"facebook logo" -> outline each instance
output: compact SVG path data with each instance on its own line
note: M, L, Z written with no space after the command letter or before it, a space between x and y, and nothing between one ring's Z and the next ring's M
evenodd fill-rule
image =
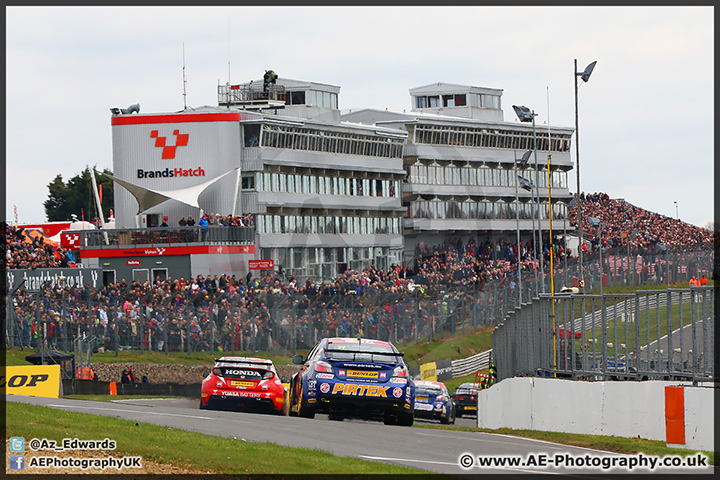
M10 455L10 469L13 470L24 470L25 466L25 464L24 455Z
M24 437L11 437L9 443L9 450L12 452L22 452L24 451L25 443Z

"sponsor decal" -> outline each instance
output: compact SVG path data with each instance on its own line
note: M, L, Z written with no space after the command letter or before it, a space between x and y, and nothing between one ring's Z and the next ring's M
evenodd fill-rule
M347 376L350 377L376 378L378 378L378 372L361 371L349 370L347 372Z
M342 369L338 370L338 375L343 376L347 375L346 374L346 371Z
M311 392L312 391L316 389L316 380L308 380L308 388Z
M127 260L126 263L126 265L130 266L133 265L140 265L141 263L141 261L139 260Z
M387 397L387 390L391 387L385 387L378 385L370 385L348 384L336 383L333 388L332 394L379 397ZM403 389L397 388L399 390Z
M254 382L244 381L230 381L230 384L234 386L254 386Z
M6 367L4 374L0 374L0 395L11 394L55 398L59 398L60 380L60 365L48 365L36 366L10 366Z
M327 383L322 383L320 387L320 391L323 393L328 393L330 389L330 385Z
M243 370L239 369L225 368L223 372L224 376L233 376L245 378L249 377L260 378L261 376L260 372L256 370Z
M399 398L402 396L403 390L403 389L399 387L395 387L394 389L393 387L393 396L397 398ZM387 388L389 388L388 386Z
M333 374L323 373L317 373L316 376L317 378L324 379L330 379L334 378L334 376Z
M178 129L173 131L173 135L175 135L175 145L167 145L167 137L159 136L158 130L151 130L150 137L155 139L155 147L162 148L162 159L174 159L175 157L177 147L182 146L187 146L189 137L189 134L180 134Z
M428 411L432 410L432 405L424 403L415 403L414 407L416 411L417 410Z
M351 367L370 368L379 369L383 368L382 366L373 364L366 364L348 363L344 363L345 368L346 367ZM366 352L369 353L378 354L378 352Z
M389 381L391 382L389 383L406 384L407 382L408 381L404 378L392 377Z
M386 379L387 377L387 372L380 372L379 374L379 378L382 379Z
M223 392L223 395L226 396L236 396L234 397L240 396L239 393L241 392L226 391L228 392Z

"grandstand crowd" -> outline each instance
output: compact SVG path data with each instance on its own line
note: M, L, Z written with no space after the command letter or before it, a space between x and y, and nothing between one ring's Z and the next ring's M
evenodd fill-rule
M539 254L532 241L522 242L519 251L515 242L507 239L476 241L451 238L439 245L418 244L411 265L391 265L387 270L371 266L361 271L349 270L333 279L300 281L271 272L243 278L225 274L129 283L124 279L93 290L88 285L67 287L56 285L45 289L40 298L21 288L8 302L25 346L34 346L44 334L52 346L72 349L73 339L97 337L105 348L113 349L125 345L155 350L176 351L192 349L253 350L267 349L273 344L289 345L291 337L306 339L302 344L310 347L318 334L361 335L382 339L415 338L448 327L452 304L461 304L475 320L488 308L514 308L518 262L524 279L531 277L539 266ZM617 251L629 243L634 254L657 254L657 244L667 245L669 250L688 252L713 249L713 233L596 193L583 196L583 230L593 232L586 219L593 215L603 222L603 252ZM6 269L25 269L73 267L74 263L71 253L17 227L5 225ZM555 237L552 247L544 238L542 254L547 267L551 254L557 269L577 262L577 252L570 252L562 236ZM601 245L597 238L593 236L586 251L589 260ZM531 296L532 282L523 281L523 298ZM570 212L571 225L577 218L577 211ZM271 312L275 306L281 313L273 318ZM493 291L492 295L478 294Z

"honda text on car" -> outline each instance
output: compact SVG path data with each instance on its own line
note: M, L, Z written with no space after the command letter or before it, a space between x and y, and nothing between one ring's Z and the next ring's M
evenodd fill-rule
M421 418L427 418L439 420L442 424L455 423L455 407L448 390L443 382L431 381L415 381L416 390L414 408L416 417Z
M316 412L328 413L330 419L340 420L346 416L359 416L364 417L381 416L386 424L393 425L411 426L414 421L414 401L415 387L401 353L389 342L360 338L325 338L316 344L305 359L302 355L293 356L293 363L301 365L299 372L291 378L289 415L313 418Z
M276 413L283 415L287 413L285 389L271 360L243 357L223 357L216 360L212 371L206 375L202 383L200 409L226 409L243 411Z

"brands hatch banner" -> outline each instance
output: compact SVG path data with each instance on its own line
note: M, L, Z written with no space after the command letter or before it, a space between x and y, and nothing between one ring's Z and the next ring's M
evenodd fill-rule
M87 283L91 289L96 289L102 286L102 269L98 268L64 268L60 269L37 269L33 270L23 269L18 269L6 270L7 289L11 291L17 287L24 281L22 288L26 288L30 291L38 291L42 289L43 285L48 281L52 287L58 284L62 286L76 287L81 288ZM61 280L61 276L66 278Z

